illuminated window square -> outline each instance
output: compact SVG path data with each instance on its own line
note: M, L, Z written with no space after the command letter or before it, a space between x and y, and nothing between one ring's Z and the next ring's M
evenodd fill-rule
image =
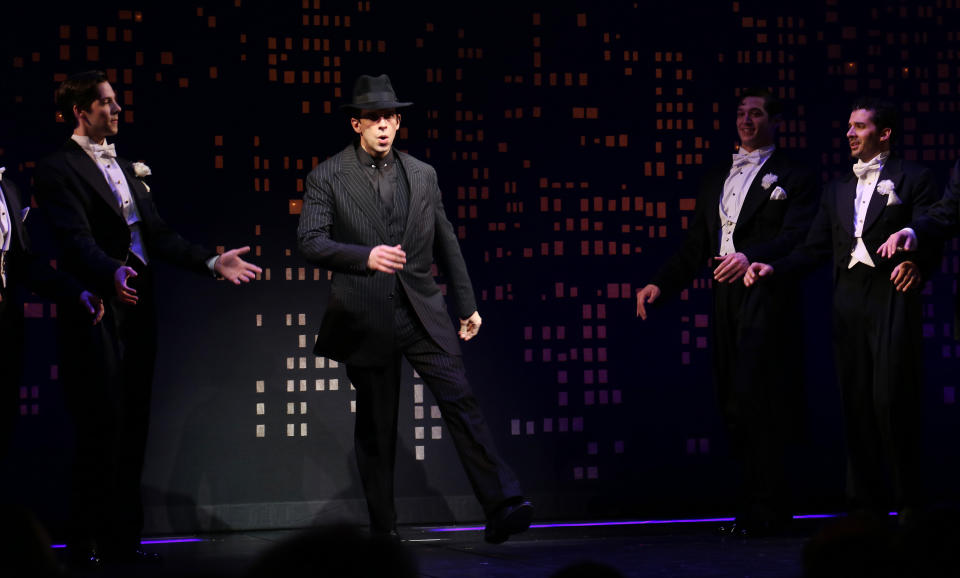
M289 370L293 370L295 367L295 358L293 357L288 357L286 360L286 368Z
M439 419L441 418L441 414L438 406L436 405L431 405L430 408L431 419Z
M299 382L299 391L303 392L307 391L307 380L302 378Z
M263 380L257 380L256 383L256 392L259 393L264 393L265 389L265 381Z
M307 402L300 402L300 414L302 415L307 413Z
M260 438L265 437L265 425L263 424L257 424L256 427L256 437Z
M618 440L614 442L614 453L619 454L625 453L624 452L624 447L625 449L624 441L622 440Z
M306 334L302 334L298 336L298 347L301 348L305 348L306 346Z
M339 367L339 363L335 360L329 360L329 367L332 369L338 368Z
M413 391L414 389L414 403L421 404L423 403L423 384L414 384Z
M416 445L415 448L415 454L416 460L421 461L425 460L425 447L422 445Z
M291 379L290 379L288 380L287 381L287 392L291 393L295 391L295 381Z
M300 426L300 435L301 437L305 437L307 436L308 428L308 424L306 423L301 423Z
M295 424L289 423L291 424L287 424L286 429L286 433L287 437L294 437L295 435Z
M339 390L339 379L335 378L329 380L329 390L331 391L335 391Z
M545 433L551 433L553 430L553 418L544 418L543 420L542 431Z
M587 454L590 455L597 455L598 453L598 444L595 442L589 442L587 445Z
M315 368L320 369L321 369L325 367L325 358L321 357L316 357L315 360Z
M583 417L574 417L572 421L572 430L576 432L583 432Z
M351 400L350 403L350 412L352 413L356 413L356 402L355 400Z
M25 385L20 387L19 399L24 400L28 399L29 395L28 394L28 389Z
M532 421L527 421L525 425L526 433L527 435L531 435L535 434L535 423Z
M511 435L520 435L520 425L521 423L519 419L511 419Z
M419 405L414 407L414 419L420 420L424 419L424 407Z
M589 406L594 404L595 391L589 390L584 392L584 404ZM592 378L591 381L592 383Z
M292 326L292 314L286 314L285 319L286 326Z
M265 413L265 404L262 402L256 404L256 414L259 415L264 415Z
M287 405L286 414L291 415L295 414L295 403L293 402L288 402Z
M321 378L315 380L315 390L318 391L324 391L325 389L325 380Z
M442 438L442 426L431 426L431 439L437 440Z
M424 439L425 435L425 428L422 426L416 426L414 430L415 439L420 440Z
M558 430L561 432L567 432L569 429L569 418L558 418Z
M302 313L301 312L298 316L298 325L303 326L307 325L306 324L306 314Z
M307 358L305 357L300 357L298 361L300 361L298 363L299 369L306 369L307 367Z
M257 314L256 317L256 325L257 327L261 327L262 325L262 314Z
M581 467L575 467L573 471L574 479L579 480L583 479L584 475L584 469Z

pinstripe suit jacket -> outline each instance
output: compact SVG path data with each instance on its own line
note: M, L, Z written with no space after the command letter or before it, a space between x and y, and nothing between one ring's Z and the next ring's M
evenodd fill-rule
M407 259L405 267L394 275L372 271L367 266L368 255L375 245L389 244L387 224L382 214L376 192L357 159L355 143L319 165L308 175L298 231L298 248L308 260L333 272L330 296L317 337L315 353L353 365L383 365L390 359L393 349L395 295L400 283L416 314L433 339L447 352L458 355L460 351L457 335L440 289L433 276L432 265L436 262L445 275L460 317L467 317L477 310L475 297L455 233L445 214L435 169L407 154L395 151L407 177L409 186L409 209L401 244Z

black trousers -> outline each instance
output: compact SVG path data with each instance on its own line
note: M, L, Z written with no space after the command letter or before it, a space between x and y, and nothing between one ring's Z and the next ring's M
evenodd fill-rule
M800 435L804 413L802 354L802 321L799 297L795 290L771 279L747 289L741 282L714 285L715 310L713 359L718 402L730 439L732 450L741 467L742 481L738 518L759 522L780 519L789 514L790 492L785 473L785 456L788 443Z
M921 300L917 290L906 294L897 292L889 279L889 271L858 265L851 269L838 272L834 296L834 344L839 383L841 388L848 460L848 493L855 507L879 510L918 505L920 478L918 459L920 448L922 364Z
M492 436L466 378L463 358L448 353L438 346L423 327L405 298L400 298L395 311L396 346L388 365L373 367L347 366L347 374L356 391L355 450L370 517L371 532L387 532L395 527L394 477L402 358L406 357L434 396L473 490L488 517L507 502L522 495L519 483L511 469L498 457Z
M68 540L71 546L98 548L102 551L138 548L143 522L141 480L150 414L150 403L156 351L157 324L153 280L150 269L131 256L128 263L139 272L131 284L137 289L139 300L136 305L125 305L112 298L105 302L106 312L100 325L92 326L88 316L61 315L61 378L67 406L75 425L75 459L71 489L70 533Z

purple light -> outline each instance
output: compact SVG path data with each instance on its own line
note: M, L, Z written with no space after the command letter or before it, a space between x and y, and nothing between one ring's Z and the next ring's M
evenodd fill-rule
M732 517L719 517L717 518L683 519L653 520L616 521L598 522L563 523L549 524L539 524L531 525L530 528L555 528L578 527L619 526L647 525L662 524L689 523L727 522L736 520ZM484 526L467 526L463 527L441 528L428 529L432 532L450 532L473 531L483 530Z
M208 539L198 538L170 538L168 539L149 539L141 540L140 544L143 545L165 544L174 543L192 543L209 541ZM66 544L53 544L50 548L59 549L66 548Z

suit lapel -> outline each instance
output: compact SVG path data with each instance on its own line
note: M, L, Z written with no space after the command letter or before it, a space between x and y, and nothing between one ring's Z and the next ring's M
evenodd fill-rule
M83 180L87 182L112 209L116 214L122 218L121 212L115 196L102 173L95 163L75 141L69 139L64 151L67 163Z
M0 183L0 190L6 203L11 229L11 247L18 243L19 239L23 238L22 221L22 209L19 196L19 191L12 185Z
M770 158L759 168L746 195L737 220L739 224L748 222L751 218L769 197L772 191L772 187L777 185L772 185L770 190L763 189L762 184L764 177L769 174L778 175L779 158L775 149Z
M409 156L396 152L397 156L400 160L408 180L409 190L409 195L407 207L407 220L403 238L406 243L407 236L416 231L416 220L421 214L426 193L423 172L419 164L411 161Z
M343 170L342 174L343 184L349 198L355 203L371 222L379 235L385 240L388 236L385 224L374 189L368 177L364 174L357 158L357 154L353 145L349 145L343 152Z
M902 169L902 162L896 158L888 158L877 180L877 186L885 180L891 180L894 184L894 190L900 190L901 182L903 178ZM888 200L888 196L881 195L875 187L867 212L864 223L864 231L868 230L877 220L887 205Z

